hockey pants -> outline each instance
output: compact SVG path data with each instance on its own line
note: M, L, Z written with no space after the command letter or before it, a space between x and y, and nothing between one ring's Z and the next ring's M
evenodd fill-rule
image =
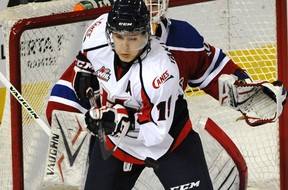
M209 190L213 190L205 159L201 142L199 135L194 131L192 129L182 143L172 152L166 154L158 160L159 164L159 168L155 172L165 189L170 190L186 189ZM112 156L108 159L104 161L101 154L98 139L96 139L90 155L90 162L85 186L85 190L128 190L132 189L137 179L145 166L143 165L133 165L131 171L127 172L123 172L123 162Z

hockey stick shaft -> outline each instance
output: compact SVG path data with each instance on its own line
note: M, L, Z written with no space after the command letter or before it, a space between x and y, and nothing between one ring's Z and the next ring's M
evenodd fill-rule
M34 110L31 105L27 102L17 89L12 85L4 75L0 72L0 79L1 81L6 87L10 92L16 99L27 111L31 117L35 120L48 136L50 136L50 129L40 117Z
M99 139L100 147L104 160L108 159L112 154L118 147L122 141L124 137L127 133L129 129L129 126L125 126L119 138L118 142L113 149L109 150L106 145L106 137L105 132L102 125L102 122L98 122L98 129L97 134ZM86 93L90 103L91 107L97 106L96 105L96 101L94 97L93 90L92 88L89 88Z
M100 145L102 156L104 160L108 159L117 148L122 141L125 135L126 134L127 134L129 127L125 127L122 132L119 138L119 140L118 142L112 150L109 150L106 145L106 141L105 132L102 126L102 122L98 122L98 128L97 133ZM144 164L148 167L150 167L154 169L154 170L158 169L159 165L159 163L155 160L149 157L148 157L144 160ZM97 105L94 97L93 90L92 88L88 88L86 93L87 97L89 100L90 106L93 107Z
M106 139L105 132L102 126L102 122L98 122L97 131L98 138L102 155L103 159L105 160L109 158L113 152L113 149L111 150L108 149L106 143ZM94 97L94 93L92 88L88 88L86 93L87 97L89 100L90 106L93 107L97 105Z

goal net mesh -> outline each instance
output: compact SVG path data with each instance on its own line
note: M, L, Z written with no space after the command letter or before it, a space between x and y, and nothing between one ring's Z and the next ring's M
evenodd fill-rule
M246 69L254 80L265 80L272 81L277 78L276 51L276 31L275 0L217 0L170 8L168 13L168 17L189 21L204 37L206 42L220 48L240 66ZM24 31L20 40L20 47L21 92L23 96L46 123L45 110L51 89L60 76L72 61L80 48L82 36L90 21L69 24L61 23L56 26L43 27ZM200 116L206 116L211 118L231 137L242 153L247 163L248 169L248 189L280 189L279 160L279 146L278 123L264 125L259 127L251 128L242 120L236 121L241 115L237 112L226 107L221 107L218 102L198 89L187 88L186 95L193 124L195 124ZM43 189L41 182L43 177L44 167L48 145L48 137L23 108L22 112L24 179L25 189ZM51 2L41 3L30 3L5 10L0 13L0 23L5 41L6 59L6 77L10 79L9 44L9 36L13 25L21 19L36 17L71 11L74 4L80 1L72 0L56 0ZM15 118L10 112L10 93L6 90L5 101L0 129L0 187L4 189L12 189L12 175L11 134L11 120Z

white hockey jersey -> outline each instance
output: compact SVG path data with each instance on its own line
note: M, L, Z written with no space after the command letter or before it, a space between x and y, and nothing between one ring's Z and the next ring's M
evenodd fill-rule
M126 73L119 79L117 79L117 70L115 58L116 56L112 48L108 43L105 33L107 14L104 14L94 21L87 30L83 39L82 52L92 64L98 78L100 87L101 101L101 105L111 106L117 104L121 104L127 108L128 111L134 115L135 129L128 132L124 139L113 154L117 158L124 161L137 164L142 164L146 157L150 157L154 159L158 159L166 153L173 150L185 137L188 132L192 129L188 113L186 101L183 98L183 91L179 83L179 71L176 63L170 52L157 40L152 38L150 42L150 47L137 58ZM113 137L108 134L108 148L118 143L118 137Z

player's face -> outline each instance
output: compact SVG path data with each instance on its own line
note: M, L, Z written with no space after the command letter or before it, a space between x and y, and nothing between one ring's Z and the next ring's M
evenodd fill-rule
M115 51L119 57L121 61L125 62L129 62L136 58L141 52L143 48L147 45L148 41L148 39L147 35L139 33L129 34L114 33L113 32L112 37L114 44Z

